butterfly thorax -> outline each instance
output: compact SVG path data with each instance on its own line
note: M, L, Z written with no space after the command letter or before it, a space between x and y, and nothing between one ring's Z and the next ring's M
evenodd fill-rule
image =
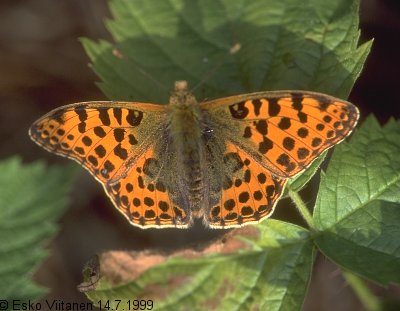
M203 198L203 187L202 164L205 160L202 158L204 145L202 142L201 113L200 107L194 96L188 92L186 81L177 81L175 84L175 92L171 95L169 104L170 110L170 127L169 125L171 144L176 158L174 161L177 178L181 180L181 184L188 189L183 189L183 193L186 194L190 209L194 212L200 209Z

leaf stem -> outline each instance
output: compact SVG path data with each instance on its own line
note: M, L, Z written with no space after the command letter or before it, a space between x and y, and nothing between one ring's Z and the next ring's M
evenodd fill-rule
M288 189L288 193L290 197L295 204L301 215L306 222L309 227L312 231L315 231L315 225L312 216L307 207L298 193L298 192Z
M342 270L343 275L347 282L351 287L365 308L369 311L378 311L382 310L380 302L378 298L374 295L370 289L360 277L351 272L346 270Z

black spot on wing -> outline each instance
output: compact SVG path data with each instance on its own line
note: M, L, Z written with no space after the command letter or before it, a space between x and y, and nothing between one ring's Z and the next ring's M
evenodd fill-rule
M300 111L303 109L303 104L302 104L304 97L302 93L294 92L291 93L292 97L292 102L293 100L292 106L295 110Z
M238 197L239 198L239 202L242 203L246 203L249 199L250 197L248 192L244 191L245 192L241 192Z
M106 155L106 151L104 147L102 145L98 145L94 150L98 157L102 158Z
M83 144L86 146L90 146L92 143L92 139L90 137L86 136L85 135L82 139Z
M86 123L84 122L80 122L78 125L78 131L81 133L85 133L86 131Z
M309 150L305 148L302 148L302 147L297 150L297 155L300 160L302 160L306 158L309 154Z
M322 111L326 111L328 107L332 104L332 102L328 97L320 95L315 95L315 99L317 100L319 105L319 109Z
M126 117L126 121L132 126L137 126L141 123L143 116L143 112L141 111L130 109L129 109Z
M293 149L295 145L295 140L290 137L285 137L283 140L283 146L285 149L290 151L293 150Z
M268 100L269 104L268 105L268 114L271 116L277 116L279 113L281 108L279 104L278 103L278 99L274 98L272 98Z
M299 110L298 114L297 114L299 119L301 123L307 123L308 118L306 114L304 112L300 111Z
M103 125L108 126L110 126L111 123L110 118L108 113L108 109L99 109L99 117Z
M243 119L248 115L249 111L249 109L245 106L245 102L241 102L229 106L229 109L231 114L233 118L239 119Z
M291 123L290 119L286 117L282 117L279 123L278 122L278 126L281 130L285 130L290 128L291 127Z
M262 154L266 154L269 150L273 148L273 142L268 138L264 136L263 137L263 141L259 143L259 150Z
M98 126L96 126L95 128L94 126L94 131L95 135L101 138L105 137L106 135L106 133L102 127Z
M113 114L119 125L121 125L122 119L122 109L120 108L113 108Z
M89 155L87 159L88 159L88 160L93 166L97 166L98 165L98 161L97 160L94 156L90 155Z
M86 110L85 111L86 106L79 106L81 107L76 107L74 110L77 115L78 115L80 122L83 122L87 120L88 116Z
M115 140L118 142L119 142L123 141L125 132L125 130L121 128L115 128L113 132Z
M120 159L125 160L127 159L128 155L128 154L127 150L121 147L121 144L118 144L114 149L114 154L120 158Z
M254 112L256 116L259 116L260 112L260 110L262 103L260 99L255 99L252 101L254 108Z
M263 135L267 135L268 133L268 123L264 120L258 120L260 121L256 122L256 125L255 125L258 132Z
M306 138L307 137L309 132L308 129L307 129L303 127L302 127L300 128L299 128L297 132L298 136L302 138Z
M136 145L138 142L136 138L133 134L129 134L128 137L130 145Z

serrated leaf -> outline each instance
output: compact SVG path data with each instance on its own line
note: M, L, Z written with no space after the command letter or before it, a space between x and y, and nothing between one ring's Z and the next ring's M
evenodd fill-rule
M392 120L382 129L373 117L369 117L363 125L354 135L350 143L339 146L335 151L326 174L321 175L321 183L314 214L315 224L321 232L316 241L322 252L338 264L346 268L382 284L393 282L400 283L400 275L392 272L400 270L400 158L400 123Z
M116 309L116 300L121 299L121 305L126 306L128 300L139 299L154 300L154 310L184 310L190 305L192 310L216 309L221 310L249 310L254 309L267 310L300 310L308 285L313 259L313 247L307 231L297 226L272 220L257 227L248 227L234 231L222 241L215 242L202 251L188 250L178 252L169 256L146 252L108 252L100 256L100 279L95 290L86 293L92 301L113 301Z
M166 1L111 0L110 4L113 20L107 24L115 42L81 40L91 59L93 68L100 78L99 86L110 99L167 103L169 92L175 80L188 80L191 87L204 80L195 95L200 100L262 90L291 89L304 89L323 92L342 98L346 98L359 74L371 46L370 41L358 47L358 0L318 1L277 0L245 1L216 0L194 1L174 0ZM183 309L189 305L199 308L204 305L229 310L257 308L274 310L297 309L301 308L310 275L312 258L312 245L305 230L292 225L268 220L255 227L262 232L269 232L254 240L245 240L252 247L230 253L198 254L191 259L184 256L167 258L159 254L154 258L145 253L112 252L112 266L100 262L102 270L96 289L85 293L93 302L110 299L154 298L154 307L162 310ZM297 191L308 181L318 168L319 162L315 162L310 170L296 180L292 186ZM87 277L89 268L82 288L91 289L97 276ZM125 278L118 274L119 281L107 274L125 270ZM228 50L238 42L242 48L231 55ZM154 263L144 269L139 263ZM118 263L124 263L124 269L119 269ZM300 233L305 239L292 236Z
M67 204L67 193L70 187L72 175L70 168L51 167L47 169L42 162L23 166L17 157L0 162L0 221L0 276L1 282L0 286L1 298L11 301L12 299L27 300L39 299L47 290L35 284L31 279L34 270L37 266L46 256L46 252L43 248L44 242L53 237L57 229L55 222L64 210Z
M115 39L115 43L85 39L81 41L92 61L93 68L102 80L99 85L106 95L112 99L166 103L169 91L175 80L188 80L190 85L195 86L205 77L204 85L198 90L198 98L202 99L262 90L289 89L305 89L324 92L341 97L346 97L359 74L371 45L371 41L358 47L358 1L331 1L307 0L299 4L297 0L278 1L274 0L235 2L226 0L193 2L181 0L172 0L161 4L157 1L112 0L110 6L114 19L108 23L108 28ZM242 48L235 54L231 55L228 50L238 42ZM159 81L165 88L161 88L155 81ZM218 68L209 78L213 68Z

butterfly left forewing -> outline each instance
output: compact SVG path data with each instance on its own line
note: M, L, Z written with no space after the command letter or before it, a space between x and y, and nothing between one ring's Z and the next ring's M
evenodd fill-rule
M209 127L214 127L218 136L231 142L243 149L255 160L275 175L287 178L294 176L303 171L324 151L341 141L350 134L357 122L359 115L358 109L350 103L324 94L301 91L280 91L276 92L262 92L225 98L203 103L202 108Z

